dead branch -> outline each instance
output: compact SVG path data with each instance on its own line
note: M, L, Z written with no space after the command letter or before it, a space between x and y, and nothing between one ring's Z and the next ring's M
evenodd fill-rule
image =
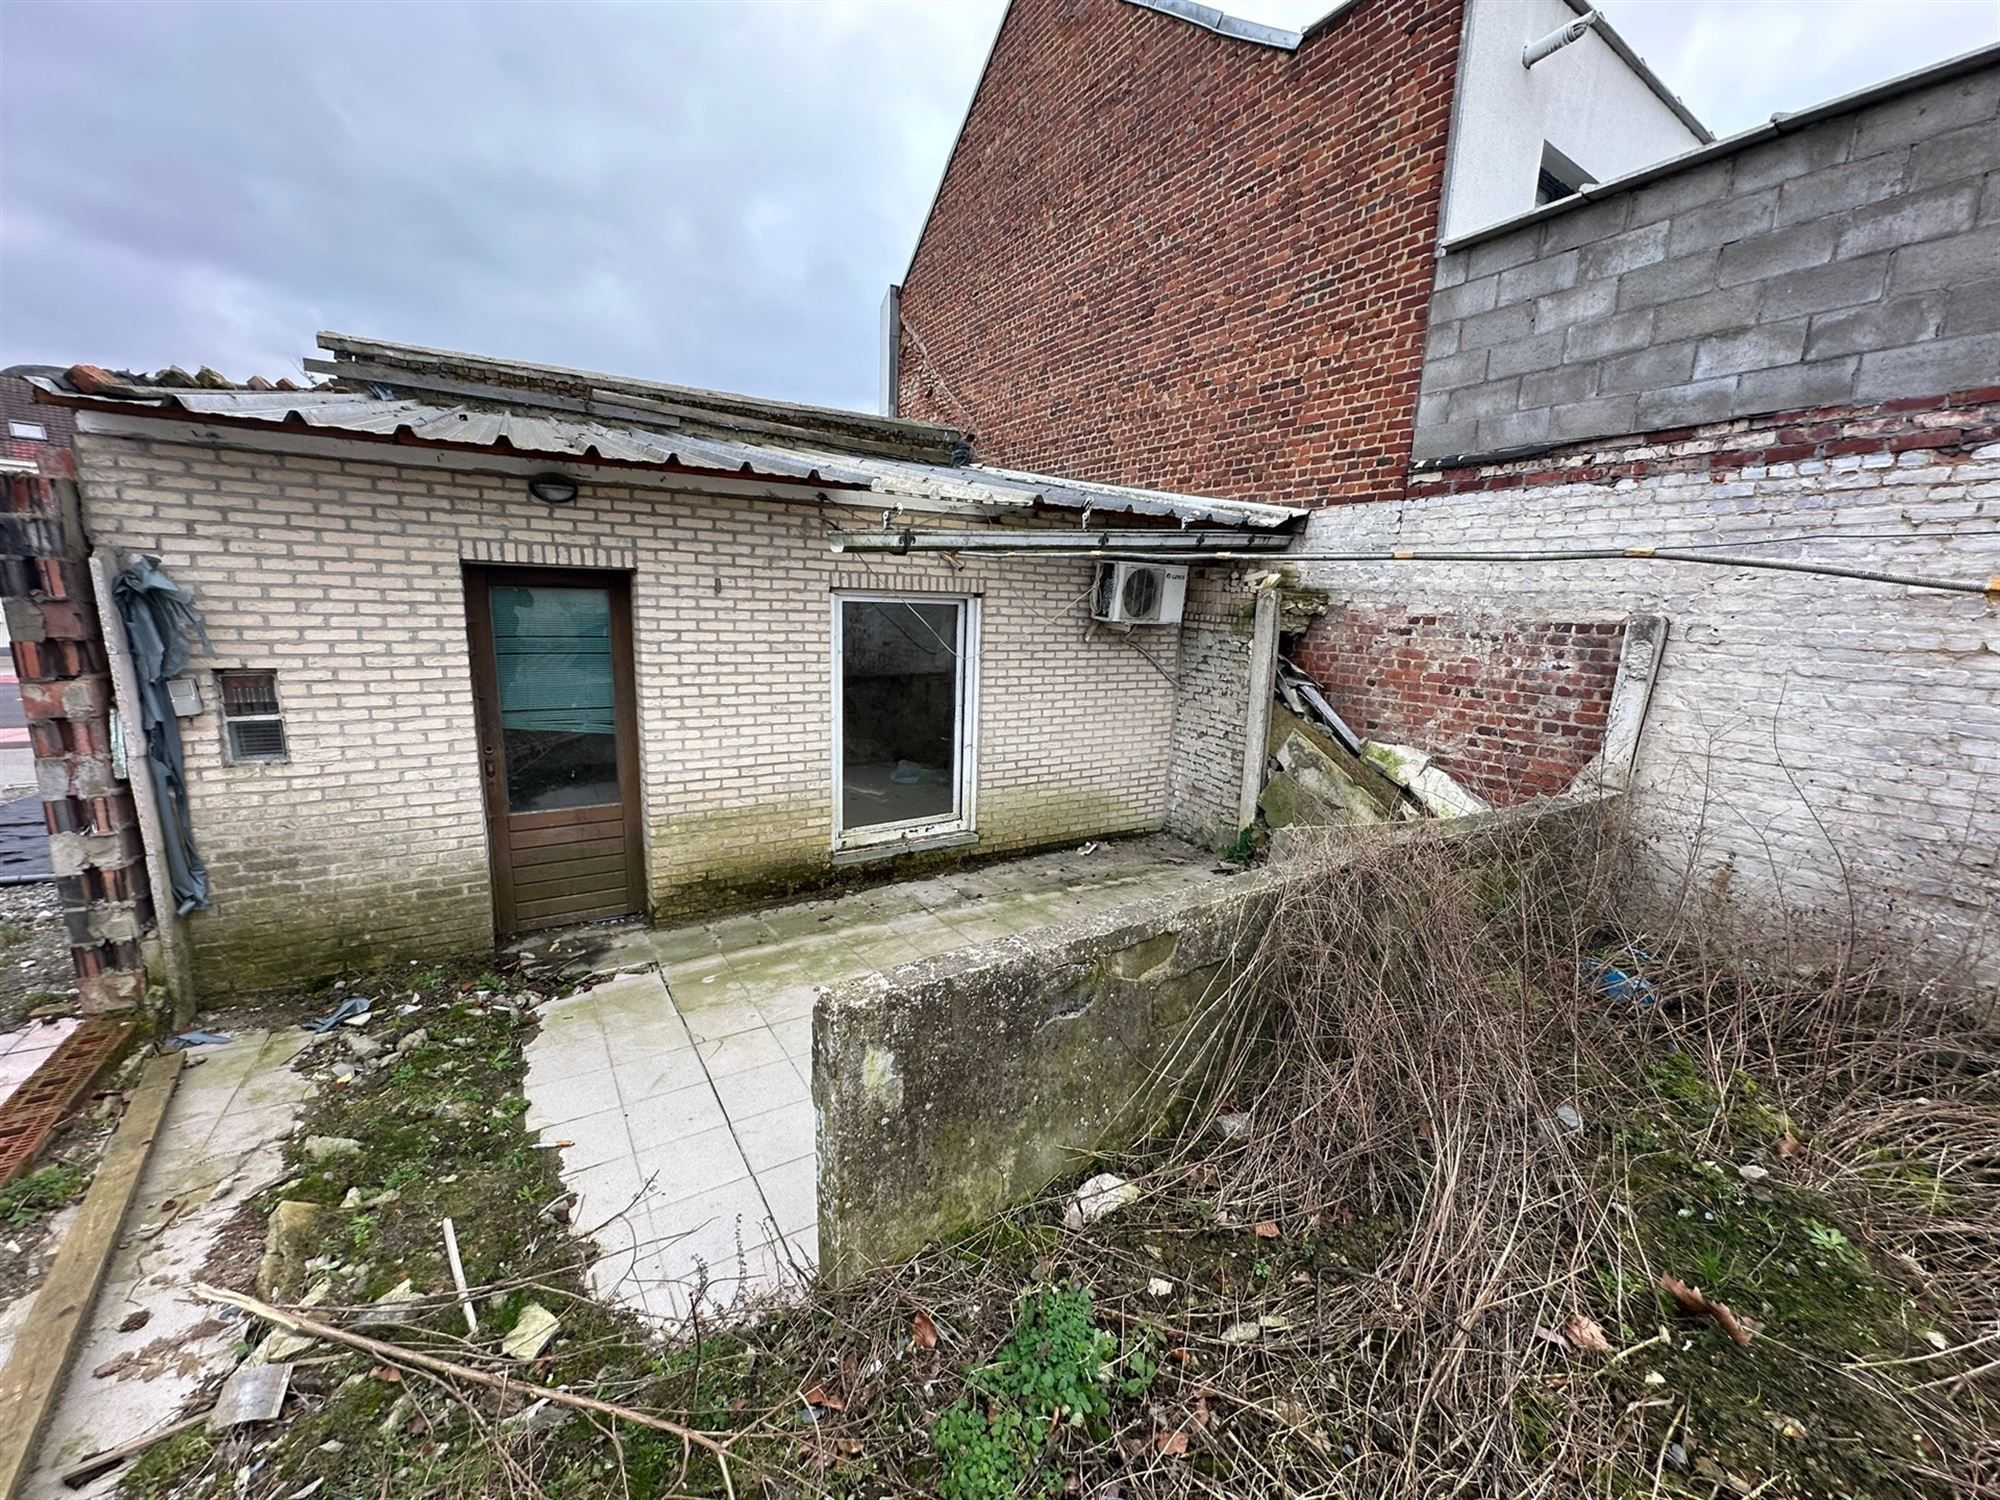
M439 1377L470 1382L502 1393L532 1393L535 1398L660 1431L707 1450L716 1457L726 1493L733 1500L736 1493L731 1476L729 1447L734 1437L704 1432L636 1409L563 1390L539 1386L467 1367L423 1352L328 1325L236 1292L197 1282L193 1289L200 1298L234 1307L288 1331L353 1348L388 1363L414 1368Z
M1700 1290L1670 1275L1661 1275L1659 1285L1671 1295L1684 1310L1697 1315L1708 1316L1718 1323L1737 1345L1747 1348L1753 1339L1752 1332L1728 1305L1709 1297Z

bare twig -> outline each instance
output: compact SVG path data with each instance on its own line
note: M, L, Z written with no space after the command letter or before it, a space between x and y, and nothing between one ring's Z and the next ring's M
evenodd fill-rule
M234 1307L292 1332L351 1347L390 1364L412 1368L451 1380L461 1380L504 1393L523 1392L556 1404L658 1430L709 1451L717 1460L725 1489L733 1500L735 1491L730 1472L729 1436L704 1432L653 1414L560 1389L541 1387L465 1366L423 1352L328 1325L249 1296L198 1282L192 1289L200 1298Z

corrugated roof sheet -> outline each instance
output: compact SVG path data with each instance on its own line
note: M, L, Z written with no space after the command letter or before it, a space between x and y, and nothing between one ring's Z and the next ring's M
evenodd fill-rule
M496 405L442 405L346 390L278 391L121 388L121 394L80 394L52 378L36 376L30 382L68 406L172 417L208 417L235 424L263 424L400 442L494 451L555 461L601 462L730 477L813 484L904 500L939 500L1009 511L1034 506L1167 517L1184 521L1268 529L1283 527L1306 515L1296 508L1096 483L969 464L956 466L825 451L777 443L753 443L679 430L666 431L512 410Z

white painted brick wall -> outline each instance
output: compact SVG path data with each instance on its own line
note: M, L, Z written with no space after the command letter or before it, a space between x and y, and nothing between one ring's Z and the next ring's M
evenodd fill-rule
M1323 564L1304 571L1336 600L1450 611L1473 599L1494 613L1526 619L1610 619L1645 610L1668 615L1672 628L1640 755L1634 806L1666 880L1690 868L1702 892L1719 890L1763 914L1789 910L1822 934L1846 926L1850 891L1863 934L1924 942L1938 966L1991 942L2000 910L2000 851L1993 824L2000 797L2000 606L1983 598L1779 573L1625 561L1543 565ZM1753 548L1760 556L1802 556L1979 582L2000 571L2000 444L1955 458L1922 452L1864 455L1747 469L1724 479L1690 471L1611 483L1540 486L1327 510L1313 517L1308 545L1339 548L1659 545L1741 547L1772 536L1814 533L1816 542Z
M1212 847L1229 843L1237 834L1244 736L1247 719L1252 630L1249 612L1253 602L1240 574L1206 570L1191 573L1183 620L1176 701L1175 752L1171 766L1168 827L1183 838Z
M821 509L811 504L682 496L588 479L577 504L555 511L528 498L522 481L314 457L278 456L88 435L77 444L95 544L154 554L199 600L215 648L195 668L276 667L292 757L287 765L224 766L210 681L202 716L185 721L193 826L212 875L217 908L189 921L199 980L208 991L249 988L409 954L479 949L491 939L491 912L461 580L465 561L631 569L650 897L661 912L687 911L734 884L807 877L827 869L831 839L830 599L835 588L983 594L979 767L981 852L1160 827L1166 818L1178 651L1176 631L1144 631L1133 641L1090 627L1088 561L840 558L827 551ZM828 510L826 520L867 526L877 518Z

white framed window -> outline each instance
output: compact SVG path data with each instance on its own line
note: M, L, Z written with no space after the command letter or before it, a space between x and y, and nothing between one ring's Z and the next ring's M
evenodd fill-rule
M273 670L225 670L216 675L227 757L230 764L274 763L288 760L288 748Z
M8 425L9 437L34 441L47 441L47 434L45 425L37 422L14 420L9 420Z
M836 592L832 598L832 738L833 846L836 851L871 850L969 839L976 828L979 597L941 594Z

